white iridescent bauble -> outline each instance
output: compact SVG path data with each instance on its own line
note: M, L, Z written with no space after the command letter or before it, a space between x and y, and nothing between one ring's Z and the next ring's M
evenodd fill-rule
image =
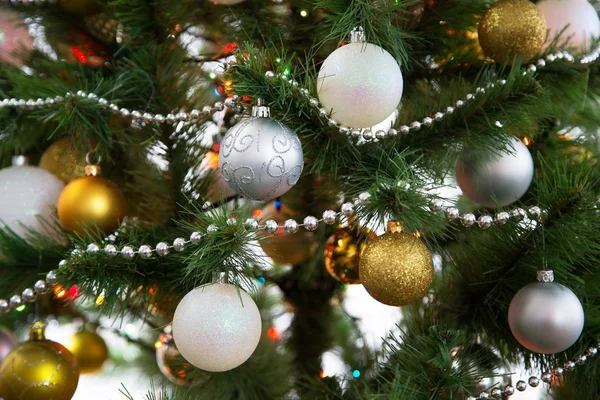
M255 200L270 200L281 196L293 187L299 179L304 166L302 146L298 136L285 125L270 118L270 112L268 107L260 106L254 108L253 117L240 122L230 129L222 140L219 153L219 167L223 178L235 192Z
M513 138L503 151L491 151L481 154L475 154L465 150L457 162L455 171L457 183L465 196L472 201L482 206L489 207L506 206L516 201L524 195L528 189L533 178L534 166L532 157L527 147L517 138Z
M4 359L12 350L13 348L17 346L18 342L16 338L13 333L0 327L0 364Z
M28 59L33 50L33 40L28 31L28 27L17 12L6 10L0 10L0 64L4 63L19 67L23 66Z
M547 45L551 43L561 31L559 44L569 38L568 46L577 48L579 52L584 52L589 51L594 38L600 37L600 19L594 7L586 0L543 0L536 4L546 19L549 34L547 40Z
M57 234L53 223L56 219L56 209L57 201L64 187L64 183L54 175L43 169L36 167L24 165L13 165L13 166L0 170L0 226L8 228L24 239L30 234L30 230L43 234L50 238L55 238Z
M568 288L560 284L552 282L536 282L528 285L519 290L513 298L510 304L508 314L508 320L511 331L519 343L531 351L543 354L552 354L564 351L575 343L581 334L584 326L584 313L581 303L575 294Z
M174 340L181 355L194 366L203 370L215 372L227 371L237 367L246 361L252 354L258 345L261 334L261 318L260 313L253 299L243 290L234 285L221 283L214 283L201 286L191 291L181 300L175 312L172 327Z
M351 128L364 128L371 127L383 121L390 116L399 105L403 91L403 78L399 65L389 52L376 45L359 41L351 43L337 49L326 58L318 74L318 97L323 107L328 111L332 111L332 117L341 124Z

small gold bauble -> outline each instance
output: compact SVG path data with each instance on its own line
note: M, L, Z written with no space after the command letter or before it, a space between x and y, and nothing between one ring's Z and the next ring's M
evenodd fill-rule
M64 138L54 143L46 149L41 158L38 166L50 172L66 183L68 183L84 175L86 166L85 157L87 152L86 149L76 147L74 141L70 138Z
M81 331L72 336L70 341L67 345L67 347L75 357L78 363L80 372L82 374L93 373L99 371L102 367L104 363L108 358L109 354L107 345L101 336L94 332L86 331Z
M298 265L303 263L309 259L315 252L318 245L315 234L304 229L299 229L296 233L288 234L282 231L272 235L264 236L259 242L264 252L276 263ZM298 215L285 205L282 205L279 211L273 202L270 202L262 211L263 220L272 219L281 225L288 219L297 219Z
M521 56L523 61L527 61L537 54L543 48L547 32L547 25L543 15L536 5L527 0L500 0L489 8L480 21L478 31L480 44L486 55L499 63L512 62L514 56Z
M327 240L324 257L326 269L333 278L345 284L361 284L359 274L359 264L362 253L367 246L368 240L376 236L368 228L348 229L341 228L331 236Z
M373 298L382 303L393 306L402 306L415 302L424 296L432 283L434 273L432 256L426 245L418 238L412 234L401 232L395 222L388 224L388 232L376 238L372 239L361 256L359 268L361 281L365 288Z
M107 235L115 231L125 216L126 206L125 199L118 186L109 180L98 176L87 176L76 179L66 186L59 197L57 206L59 219L62 225L67 231L81 234L85 233L85 228L92 229L96 226Z
M17 346L5 359L0 367L0 396L5 400L70 400L76 391L79 378L79 373L76 358L61 344L44 339L44 326L37 321L32 327L30 340Z

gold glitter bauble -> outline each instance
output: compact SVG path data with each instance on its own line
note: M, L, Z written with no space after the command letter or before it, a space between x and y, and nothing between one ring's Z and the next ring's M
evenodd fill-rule
M59 219L62 225L67 231L84 234L85 228L94 230L95 225L107 235L113 233L125 216L126 206L125 199L118 186L109 180L98 176L86 176L77 179L68 184L63 190L58 200L57 206Z
M75 147L75 142L70 138L64 138L54 143L46 149L41 158L38 166L50 172L66 183L68 183L84 175L86 166L85 157L87 152L86 149Z
M69 343L67 343L67 347L75 357L78 363L80 372L82 374L93 373L99 371L102 367L104 363L108 358L109 354L107 345L101 336L94 332L86 331L81 331L72 336Z
M359 266L361 255L367 246L368 240L376 236L367 228L347 229L342 228L337 231L331 236L327 240L324 257L326 269L333 278L345 284L361 284L359 274Z
M72 398L76 390L79 378L79 371L75 357L62 345L44 338L44 326L37 321L31 329L31 335L30 340L17 346L4 360L0 368L0 396L5 400L68 400Z
M489 8L480 21L478 31L480 44L486 55L499 63L512 62L514 56L521 56L523 61L527 61L537 54L543 47L547 32L547 25L543 15L536 5L527 0L500 0Z
M265 235L259 242L264 252L278 264L289 264L296 265L301 264L308 260L315 252L318 245L316 238L316 234L300 228L296 233L288 234L282 230L273 235ZM273 201L263 208L262 213L263 220L272 219L281 225L288 219L298 219L299 215L283 204L278 211Z
M432 256L426 245L418 238L411 234L400 232L396 225L391 222L388 226L388 232L371 240L361 257L359 268L361 281L365 288L373 298L382 303L392 306L402 306L415 302L424 296L432 283L434 273Z

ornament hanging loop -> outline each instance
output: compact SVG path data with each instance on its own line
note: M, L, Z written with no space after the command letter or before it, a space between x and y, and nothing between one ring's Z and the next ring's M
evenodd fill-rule
M266 105L263 99L259 98L257 100L257 105L252 108L252 116L255 117L266 118L270 118L271 116L270 108Z
M362 26L358 26L353 29L349 34L349 39L350 43L362 43L366 41L364 30Z
M554 280L553 270L541 270L537 272L537 278L538 282L547 283L552 283Z

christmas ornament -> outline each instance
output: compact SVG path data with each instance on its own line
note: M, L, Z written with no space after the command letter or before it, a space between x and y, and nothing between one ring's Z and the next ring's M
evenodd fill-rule
M76 358L79 368L81 374L93 373L99 371L109 356L108 348L105 342L101 336L94 332L84 330L77 333L71 337L70 341L66 346Z
M50 172L66 183L68 183L84 175L86 166L85 157L87 150L83 148L75 146L75 141L71 138L64 138L49 146L43 154L39 163L39 167Z
M586 0L542 0L536 4L545 18L549 32L547 40L547 45L551 44L560 33L560 37L559 44L569 39L568 46L577 48L578 51L582 53L588 51L594 39L600 36L600 20L594 7Z
M27 159L22 156L15 156L11 167L0 170L0 226L8 228L24 239L30 234L30 230L43 234L50 238L56 237L58 231L52 223L56 217L54 209L64 185L58 178L43 169L27 165Z
M182 356L174 342L171 334L162 333L159 340L155 343L156 353L156 358L158 366L163 375L170 381L180 386L189 387L203 383L209 376L205 372L194 367L186 360Z
M359 265L361 282L372 297L382 303L393 306L403 306L421 299L426 293L432 283L434 271L432 255L426 245L418 238L411 234L402 232L398 222L390 221L388 225L388 232L371 240L362 254Z
M33 49L33 40L28 31L28 27L18 13L11 11L4 10L0 10L0 64L5 63L17 67L22 67L27 61Z
M17 346L18 343L14 335L9 331L4 329L0 329L0 363L3 361L13 348Z
M553 282L553 271L538 271L538 282L530 284L520 289L513 298L510 304L508 314L508 320L511 331L519 343L531 351L544 354L554 354L565 350L575 343L583 330L584 322L584 314L582 306L576 295L568 288L560 284Z
M367 228L359 228L349 229L341 228L328 238L325 250L325 266L330 275L335 279L346 284L356 284L361 283L359 275L359 265L361 256L368 243L368 239L377 236Z
M506 206L518 200L528 189L533 177L534 165L530 152L522 142L516 138L512 138L506 149L498 153L489 151L482 154L473 154L465 150L457 162L455 171L457 183L465 196L472 201L486 207Z
M492 5L484 15L479 24L478 32L480 44L486 55L499 63L511 62L515 56L521 56L525 62L542 50L546 36L547 27L544 17L536 5L527 0L501 0Z
M253 300L246 292L234 285L222 283L214 283L201 286L188 293L181 301L177 307L173 321L173 334L175 342L183 357L196 367L206 371L219 372L227 371L237 367L243 363L252 355L258 344L261 333L261 319L259 310Z
M253 108L253 117L240 122L229 130L222 141L219 154L219 165L223 178L234 191L255 200L268 200L281 196L294 186L300 177L304 165L302 146L296 134L286 126L270 118L270 109L259 100L258 105Z
M111 13L105 12L85 17L84 22L87 31L93 36L104 43L109 44L122 44L126 39L122 24L119 24Z
M318 245L317 238L314 232L311 232L304 229L297 229L294 233L290 226L287 233L284 228L272 235L265 234L259 241L261 247L266 254L277 264L287 264L298 265L307 261L315 252ZM280 205L273 202L269 203L262 209L261 216L264 221L271 219L275 221L280 225L284 225L286 220L291 219L297 220L299 217L299 213L293 211L284 198Z
M86 165L86 177L78 178L67 185L58 198L58 216L63 227L69 232L83 234L86 228L92 229L96 226L107 235L113 232L125 216L126 205L124 196L116 185L107 179L100 177L100 167L96 165Z
M87 16L92 15L98 13L102 10L102 6L98 0L59 0L58 2L61 7L70 13L81 16Z
M30 340L17 346L4 360L0 367L0 396L5 400L70 400L74 394L79 380L79 373L75 357L61 344L45 339L44 334L44 325L40 322L35 322L30 331Z
M332 117L341 124L353 128L367 128L384 121L399 105L403 90L403 77L399 66L395 59L384 49L376 45L364 42L364 37L362 28L353 31L350 36L350 43L337 49L327 57L320 69L318 76L318 98L325 109L332 112Z

